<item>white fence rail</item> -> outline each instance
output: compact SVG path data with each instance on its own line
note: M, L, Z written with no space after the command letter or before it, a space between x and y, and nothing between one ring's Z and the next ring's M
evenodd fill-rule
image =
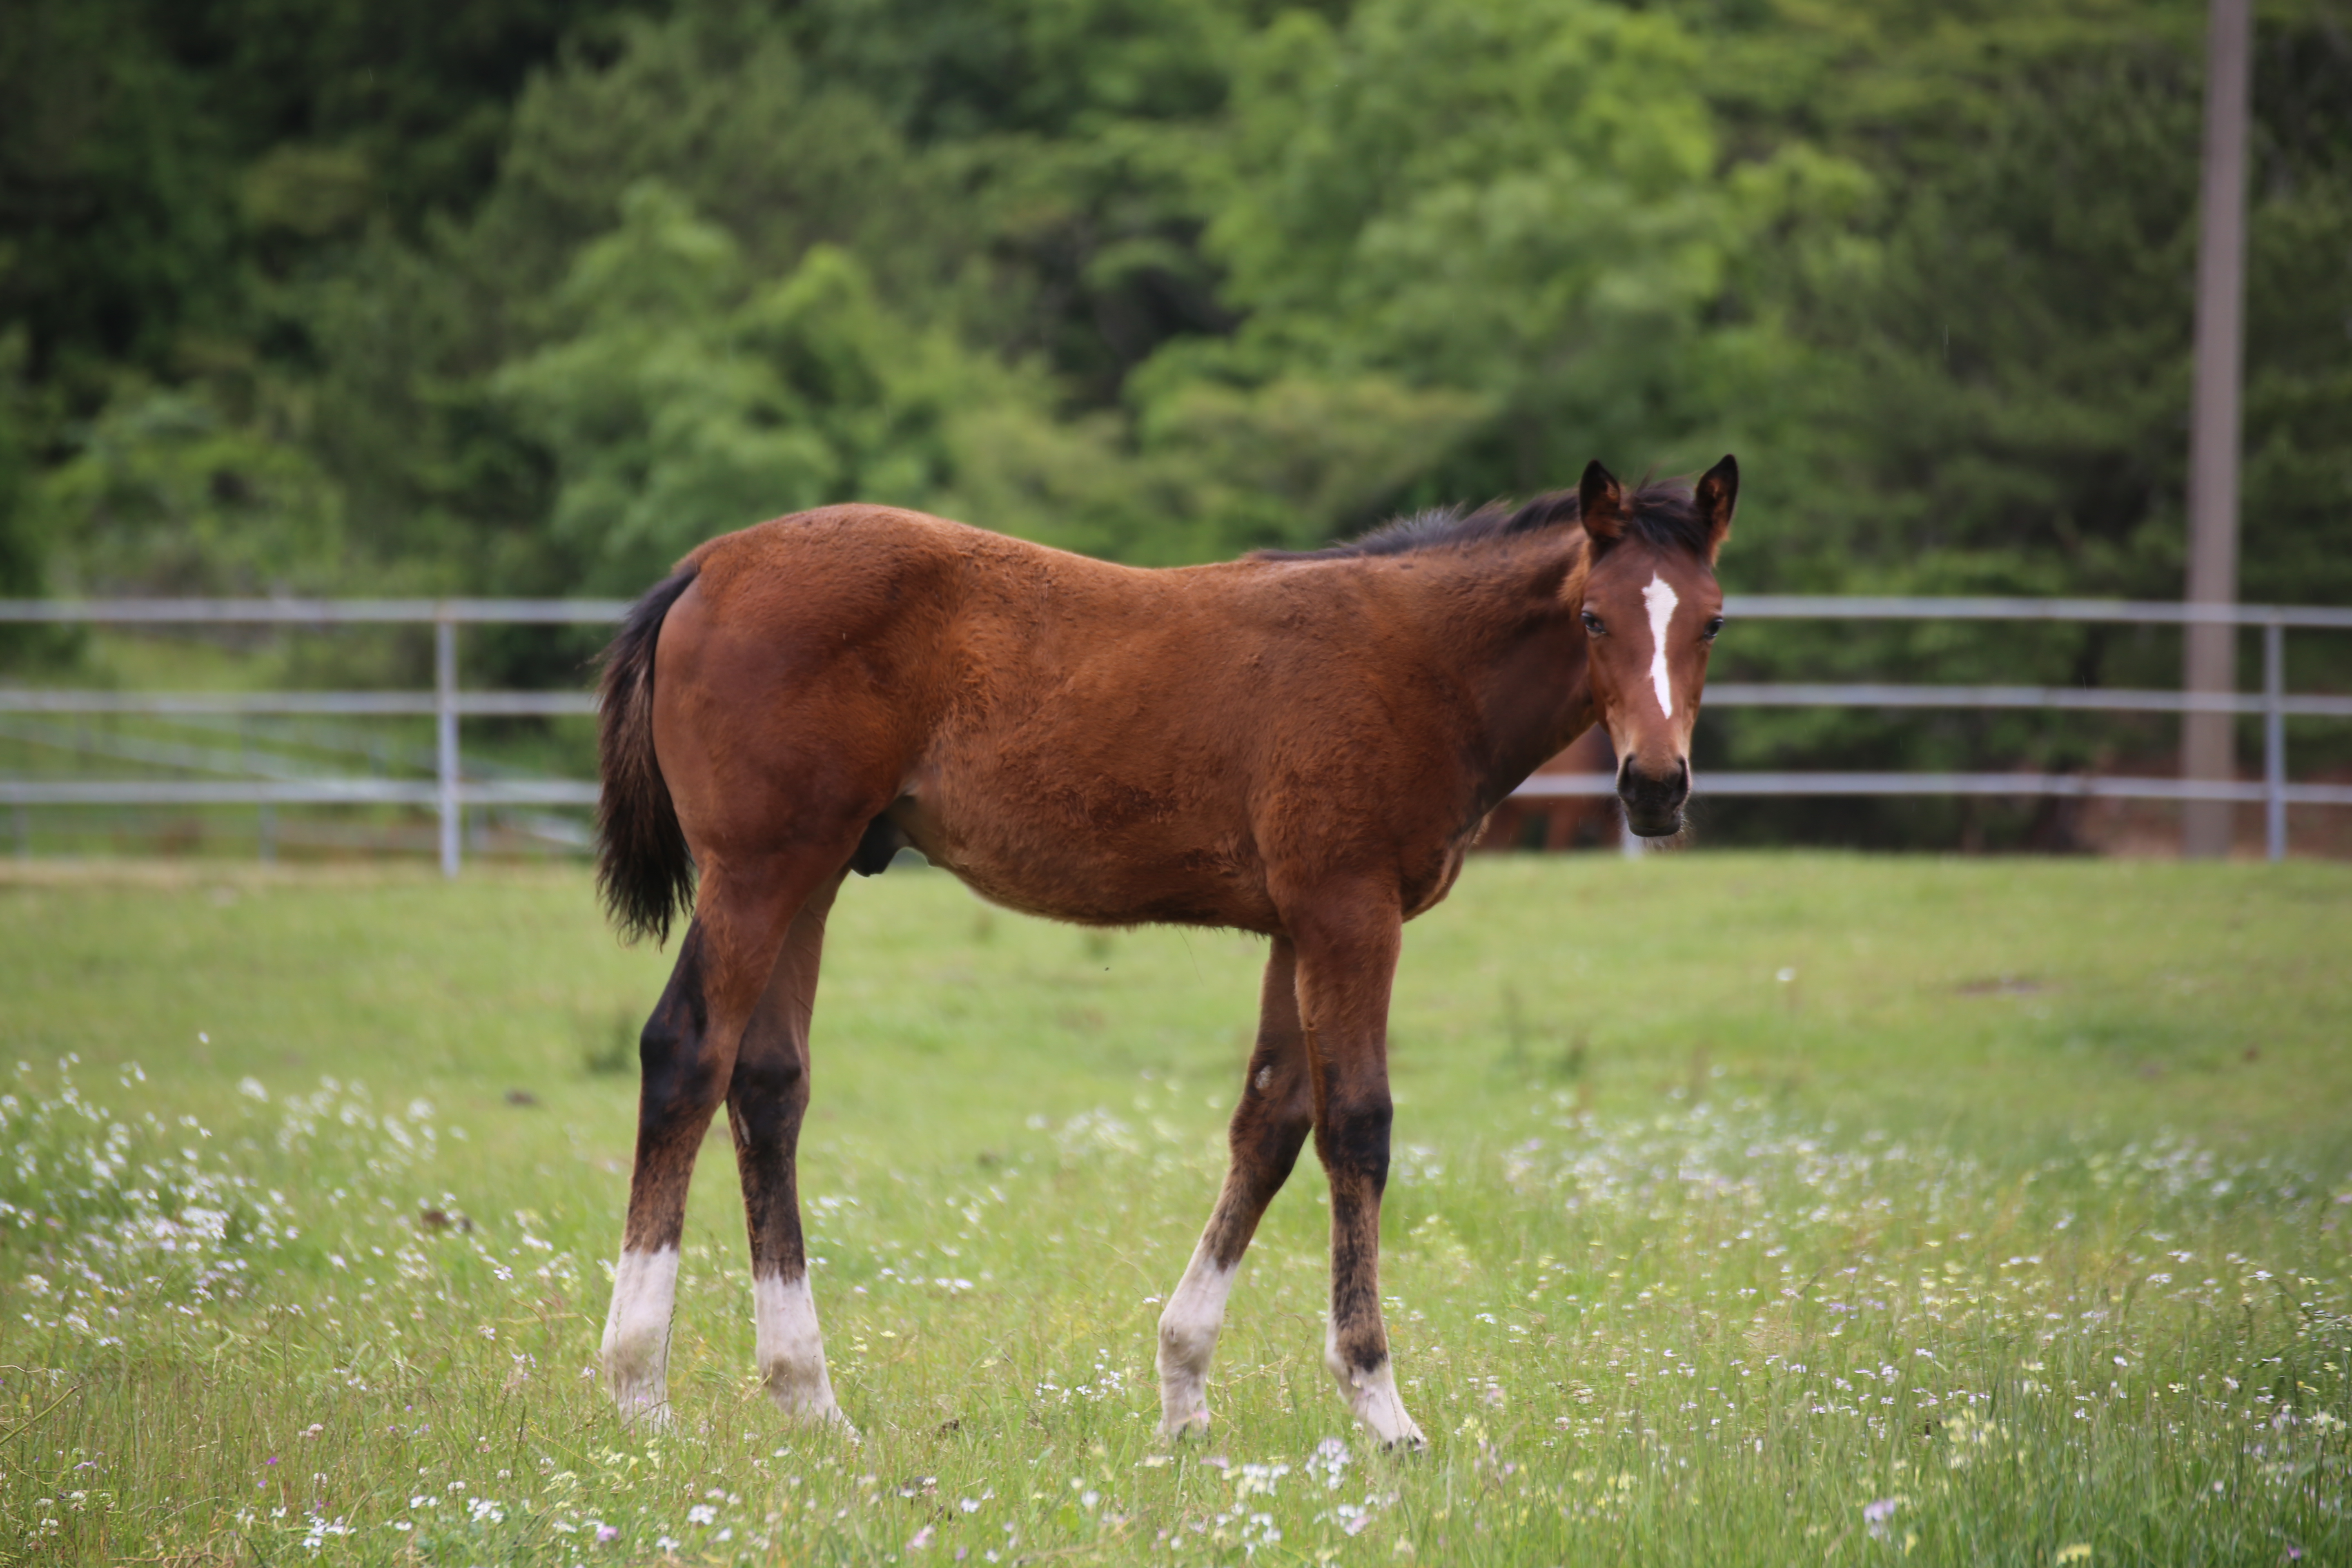
M2284 637L2288 629L2352 631L2352 608L1978 596L1729 595L1725 615L1735 619L1992 620L2159 625L2221 624L2262 628L2263 689L2252 694L2105 689L1863 683L1710 683L1705 697L1708 706L1835 706L1895 708L2004 709L2174 713L2221 711L2263 719L2263 776L2260 782L2032 773L1714 772L1703 776L1703 792L1721 795L1918 795L2040 796L2259 803L2264 806L2266 854L2273 861L2285 858L2289 805L2352 805L2352 785L2292 783L2288 777L2284 721L2290 717L2352 718L2352 696L2288 694L2284 686ZM1606 775L1538 775L1517 793L1533 798L1612 795L1615 781Z
M468 691L458 687L457 629L466 625L596 625L616 623L629 605L617 600L180 600L0 601L0 622L130 626L260 625L309 628L357 625L431 625L435 637L435 687L428 692L137 692L0 688L0 714L188 718L262 716L433 717L435 721L435 776L417 780L321 776L192 780L0 779L0 804L13 806L390 805L429 808L438 818L441 868L453 877L460 867L463 812L470 806L593 806L598 792L593 781L466 778L458 724L467 718L593 715L596 700L590 691ZM1706 695L1710 707L1830 706L2181 713L2218 710L2263 719L2263 776L2257 782L2032 773L1737 772L1704 774L1702 792L1720 795L1920 795L2051 796L2262 803L2269 857L2284 857L2289 805L2352 805L2352 785L2292 783L2287 774L2284 722L2288 718L2352 719L2352 696L2288 693L2284 681L2284 635L2290 629L2352 631L2352 608L2229 605L2060 599L1733 595L1725 606L1731 619L2006 620L2168 625L2219 623L2262 628L2263 679L2260 693L2213 694L2147 689L1867 683L1714 683ZM1517 793L1529 799L1612 795L1609 774L1538 774Z

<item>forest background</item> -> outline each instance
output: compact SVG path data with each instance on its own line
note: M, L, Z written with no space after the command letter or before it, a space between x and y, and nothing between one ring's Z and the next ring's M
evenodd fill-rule
M895 501L1109 558L1161 565L1330 540L1403 509L1560 487L1596 455L1624 474L1686 472L1736 450L1748 479L1724 577L1734 590L2179 595L2205 9L2200 0L1381 0L1285 7L1238 0L571 0L398 7L352 0L13 0L0 17L0 593L632 595L708 534L834 500ZM2256 602L2352 602L2352 4L2267 0L2258 8L2248 293L2242 595ZM1718 675L2175 685L2178 640L2156 628L1771 626L1726 638ZM1748 710L1709 721L1700 765L2163 767L2170 727L2006 714ZM1729 837L2064 843L2062 807L1727 805ZM572 680L590 643L479 637L474 677L515 684ZM2352 648L2296 649L2296 686L2352 685ZM75 643L19 637L11 667L71 665ZM2352 761L2352 738L2297 732L2298 762Z

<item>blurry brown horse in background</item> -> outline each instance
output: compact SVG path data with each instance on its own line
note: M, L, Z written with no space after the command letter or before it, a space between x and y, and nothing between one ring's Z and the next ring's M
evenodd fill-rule
M1722 602L1711 563L1733 521L1738 468L1728 457L1696 484L1625 489L1595 462L1577 490L1510 509L1426 513L1331 549L1157 572L1100 563L905 510L844 505L779 520L708 542L635 606L609 652L603 689L600 885L625 931L666 937L675 910L694 907L672 978L645 1029L637 1157L602 1360L625 1414L661 1416L686 1190L709 1118L724 1103L733 1131L751 1242L758 1370L785 1412L838 1422L806 1271L793 1160L809 1092L809 1026L827 911L847 870L878 871L908 843L997 903L1061 921L1233 927L1271 937L1258 1033L1230 1132L1231 1165L1216 1206L1159 1324L1163 1432L1206 1426L1205 1377L1230 1285L1256 1226L1312 1131L1331 1189L1331 1296L1324 1359L1354 1413L1386 1444L1422 1440L1398 1394L1379 1301L1377 1239L1391 1128L1384 1031L1402 924L1444 897L1488 814L1530 771L1598 721L1614 742L1626 819L1644 836L1675 832L1690 785L1688 742Z
M1494 852L1529 849L1555 851L1617 843L1621 838L1619 807L1607 795L1514 795L1493 811L1476 847ZM1614 773L1616 761L1604 726L1595 725L1557 755L1536 767L1528 782L1540 783L1552 776L1590 777Z

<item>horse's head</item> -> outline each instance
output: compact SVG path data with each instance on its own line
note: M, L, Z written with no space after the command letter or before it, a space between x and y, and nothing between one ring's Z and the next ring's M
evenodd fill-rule
M1589 464L1579 487L1580 511L1591 545L1582 579L1581 621L1588 638L1592 701L1619 759L1616 786L1632 830L1647 837L1678 832L1690 787L1689 742L1713 640L1722 623L1722 595L1712 564L1730 528L1738 487L1738 464L1728 456L1702 477L1689 497L1649 488L1631 497L1598 461Z

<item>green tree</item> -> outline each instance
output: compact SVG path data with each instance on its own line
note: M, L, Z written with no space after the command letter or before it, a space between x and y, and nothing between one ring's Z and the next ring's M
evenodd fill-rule
M1105 487L1086 477L1119 460L1074 429L1057 432L1041 384L957 342L947 330L919 328L887 308L856 258L831 245L812 246L785 277L757 282L734 239L666 186L643 181L625 196L620 226L583 248L554 302L566 329L545 346L499 370L492 384L556 460L551 539L578 563L575 579L600 592L635 593L699 541L768 516L851 500L955 510L964 501L1016 532L1093 527L1097 539L1117 538L1118 519L1104 515Z
M30 503L35 472L29 444L22 368L26 354L25 333L19 329L0 336L0 596L35 595L42 587L47 550L40 520Z
M285 407L262 407L242 423L223 416L218 399L192 391L126 386L80 434L74 455L41 476L33 502L45 516L42 531L58 542L51 585L68 594L232 595L329 591L342 581L340 494L289 423Z
M202 78L184 68L154 37L141 0L21 0L0 25L0 319L26 334L26 374L39 384L60 384L80 398L102 394L109 364L127 363L157 371L168 368L181 331L191 326L217 331L233 313L237 289L232 152L203 110Z
M581 560L583 579L604 591L635 592L699 540L764 517L854 498L908 502L928 500L941 476L940 426L959 391L919 338L879 308L867 278L846 252L819 245L785 279L753 289L736 242L665 186L643 182L627 194L617 229L583 247L555 302L572 330L499 372L496 384L555 457L559 480L549 526L556 542Z
M2105 595L2166 600L2180 593L2203 5L2128 6L2083 0L2059 7L1840 5L1757 8L1717 56L1714 90L1735 143L1765 151L1800 142L1842 157L1871 176L1840 245L1777 258L1770 284L1808 371L1787 387L1801 416L1784 424L1772 479L1750 502L1729 570L1742 586L1873 591ZM2352 459L2319 429L2352 421L2344 321L2352 319L2346 201L2352 185L2341 116L2313 111L2327 90L2352 94L2352 57L2314 8L2273 8L2262 16L2250 276L2242 584L2249 597L2327 603L2352 595L2352 563L2325 543L2352 501ZM1748 627L1726 641L1724 674L2170 686L2179 678L2172 636L2109 626ZM2173 741L2169 723L1980 713L1749 712L1717 721L1717 759L1758 766L2162 766ZM1880 839L2017 832L2063 844L2070 808L1779 803L1724 808L1769 836L1837 834Z
M1173 373L1142 377L1145 396L1177 395L1191 374L1259 385L1304 373L1348 383L1370 375L1476 400L1485 412L1425 457L1409 489L1432 500L1563 485L1596 454L1626 467L1712 460L1739 421L1729 398L1772 342L1769 323L1739 309L1737 258L1790 185L1784 169L1724 176L1694 39L1673 17L1578 0L1482 0L1442 8L1372 0L1336 25L1307 12L1282 16L1255 41L1235 86L1223 157L1203 172L1212 206L1207 248L1228 270L1223 297L1245 320L1231 342L1213 351L1178 344Z
M2171 595L2178 593L2203 0L1482 0L1265 5L1258 0L485 0L458 16L327 0L23 0L0 21L0 584L632 592L701 536L822 500L900 500L1098 554L1159 564L1323 541L1402 508L1561 485L1593 455L1631 470L1691 468L1737 448L1749 475L1726 572L1735 587ZM2251 597L2351 599L2352 422L2352 62L2337 0L2265 0L2259 20L2249 300L2243 584ZM2171 683L2173 642L2137 632L1740 627L1723 645L1723 674ZM1706 763L2086 766L2163 752L2165 728L2000 715L1748 712L1709 719ZM1727 808L1717 830L1951 839L1955 809ZM2299 682L2352 675L2300 648Z

